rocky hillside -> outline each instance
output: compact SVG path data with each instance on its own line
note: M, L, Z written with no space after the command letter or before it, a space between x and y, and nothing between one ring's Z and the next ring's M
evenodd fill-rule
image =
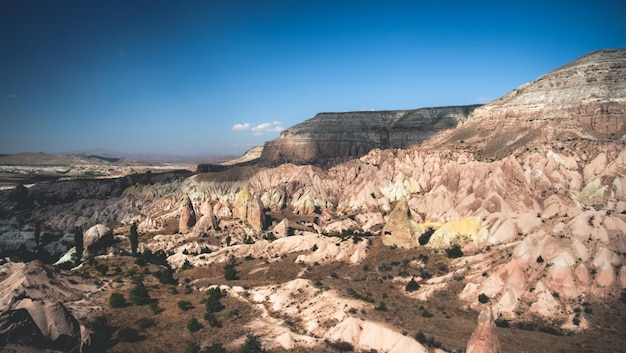
M464 143L474 152L478 159L492 160L502 158L514 153L522 151L520 148L536 140L543 141L552 141L557 140L567 142L577 138L582 138L589 141L621 141L625 131L626 97L626 55L624 49L597 51L584 56L510 92L504 96L475 110L450 137L451 144Z
M2 311L21 316L22 324L52 345L62 342L40 325L33 308L63 305L80 324L80 338L73 323L62 341L87 348L93 334L88 323L96 314L105 316L113 328L130 326L142 331L143 341L110 343L111 352L177 350L189 340L203 346L222 341L232 352L254 331L272 351L421 351L461 351L471 339L466 351L554 351L583 352L620 351L626 342L621 332L626 315L626 153L623 126L626 119L626 49L594 52L523 86L485 106L402 112L382 112L339 114L322 114L281 137L267 145L262 157L274 162L315 160L344 150L346 156L364 155L325 169L312 165L282 164L276 167L235 166L223 171L189 174L172 173L105 181L81 180L0 191L0 248L4 255L58 258L71 247L74 229L113 229L115 245L101 255L88 253L83 264L71 272L42 274L36 261L26 268L8 261L0 288ZM89 300L81 305L97 307L92 313L80 308L74 296L71 300L34 289L44 286L15 286L24 273L39 273L61 282L89 284ZM143 279L166 316L135 305L124 308L138 317L135 323L105 303L112 291L126 293ZM210 288L220 288L228 309L214 315L224 326L214 326L208 318L199 332L180 332L191 315L202 317L203 297ZM129 228L134 221L139 226L139 252L158 256L130 257ZM436 134L415 136L409 133L421 120L442 128ZM408 148L356 147L374 141L391 145L413 138L420 143ZM0 343L29 344L10 341L11 317L0 317ZM317 119L337 122L327 136L316 128ZM366 113L378 117L360 131L353 128ZM391 121L398 134L375 130L384 121ZM161 281L171 269L175 280ZM290 153L277 151L291 143ZM409 120L411 113L423 118Z
M419 144L440 131L456 127L458 122L466 118L479 105L444 107L397 111L371 111L336 113L321 113L310 119L283 131L278 139L266 143L261 158L262 162L268 164L278 164L286 162L301 164L322 162L331 159L343 159L362 156L373 149L406 148Z

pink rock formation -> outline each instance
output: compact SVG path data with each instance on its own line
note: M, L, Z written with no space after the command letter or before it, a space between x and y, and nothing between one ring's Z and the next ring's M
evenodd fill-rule
M196 223L196 215L194 210L193 205L189 197L187 197L181 209L180 217L179 222L179 231L183 233L189 232Z
M501 353L501 346L495 330L496 326L492 311L491 306L488 306L483 309L478 318L478 324L471 336L466 349L466 353Z

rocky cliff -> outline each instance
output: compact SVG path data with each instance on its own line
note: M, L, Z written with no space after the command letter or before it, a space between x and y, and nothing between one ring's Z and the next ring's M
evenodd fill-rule
M470 115L452 135L450 141L455 144L464 143L470 145L479 159L490 160L503 158L535 140L567 140L573 138L581 138L593 140L616 140L622 138L625 132L626 104L626 48L593 52L546 74L531 82L517 88L502 97L474 110Z
M286 162L301 163L314 163L329 159L339 159L362 156L371 150L377 148L385 149L390 148L405 148L419 144L437 132L456 127L458 122L466 118L478 105L470 105L419 109L413 110L348 112L342 113L321 113L310 119L294 126L282 132L279 138L266 143L261 156L262 163L280 164Z

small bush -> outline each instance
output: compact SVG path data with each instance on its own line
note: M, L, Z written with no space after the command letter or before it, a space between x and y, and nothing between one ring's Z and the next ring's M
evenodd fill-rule
M191 332L196 332L200 330L203 326L200 323L195 316L192 316L187 323L186 328Z
M177 304L180 309L185 311L190 309L193 308L192 302L184 300L179 300Z
M379 305L375 307L375 311L376 310L387 312L388 310L388 309L384 301L381 301Z
M217 319L217 318L214 313L205 312L204 317L205 321L212 327L220 327L222 326L220 322Z
M434 316L434 314L433 314L427 310L424 309L422 313L422 317L426 318L430 318Z
M155 321L149 318L142 318L136 321L137 325L142 329L146 329L152 327L153 327L156 325Z
M536 260L537 263L543 263L544 261L543 257L540 255L539 255Z
M407 292L411 292L416 291L420 289L420 286L418 282L413 278L408 282L408 283L405 288L405 289Z
M260 337L253 334L248 334L246 340L243 345L239 348L239 352L242 353L263 353L267 352L263 347L259 338Z
M327 345L331 348L337 351L342 352L352 352L355 350L354 349L353 345L347 342L342 341L338 341L334 342L326 341Z
M460 246L457 244L445 250L446 251L447 257L452 259L461 257L464 255L462 250Z
M420 343L426 343L427 339L426 336L423 331L420 331L416 334L415 339Z
M188 342L184 350L184 353L199 353L200 351L200 346L194 342Z
M117 308L122 307L126 305L126 300L123 294L122 294L118 292L113 292L115 293L111 293L109 300L109 305L110 303L111 307Z
M432 235L435 231L433 228L429 228L423 233L419 236L418 241L420 245L426 245L429 241Z
M486 295L483 293L481 293L478 297L479 302L485 304L483 303L488 303L490 300L490 298Z
M192 269L195 267L188 261L190 260L186 259L185 260L181 268L181 270L187 270Z
M121 341L122 342L136 342L140 340L140 337L138 333L135 329L127 327L123 327L117 332L116 336L117 340Z
M509 322L505 319L496 319L495 322L496 326L502 328L508 328L510 327Z
M311 247L311 251L316 252L314 251L318 250L318 248L317 244L314 244L312 248Z
M148 303L150 299L149 293L148 292L146 288L142 282L140 282L134 287L133 287L129 293L129 300L134 304L139 305L143 305Z
M204 301L205 305L205 311L208 313L215 313L221 311L225 307L219 302L222 295L220 288L215 287L207 290L207 297Z
M229 281L232 280L236 280L238 279L237 272L236 267L235 269L236 261L233 255L231 257L228 263L223 267L224 269L224 276L225 280Z

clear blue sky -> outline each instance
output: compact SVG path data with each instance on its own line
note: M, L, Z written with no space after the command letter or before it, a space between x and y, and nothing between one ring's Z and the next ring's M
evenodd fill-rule
M433 106L486 103L531 80L589 52L600 49L626 47L625 1L496 1L490 2L454 1L332 1L320 0L250 1L222 0L218 1L0 0L0 154L28 151L54 153L102 148L127 153L148 153L178 155L211 155L240 152L277 137L280 131L325 111L408 109Z

